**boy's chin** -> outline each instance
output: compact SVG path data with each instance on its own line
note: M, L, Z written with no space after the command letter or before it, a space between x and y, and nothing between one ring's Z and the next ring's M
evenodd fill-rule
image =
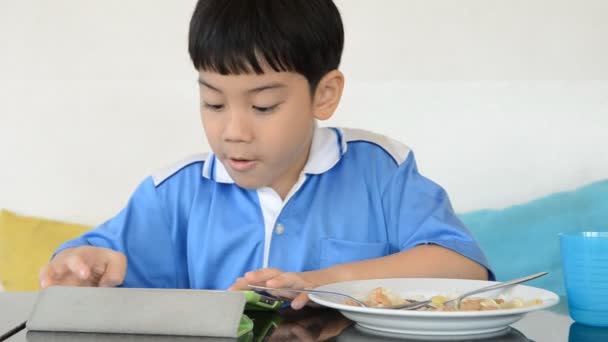
M270 186L271 180L264 177L265 178L260 177L256 177L253 172L246 174L231 172L233 170L228 170L228 172L235 184L242 188L249 190L254 190Z
M238 186L249 190L253 190L265 187L267 186L265 183L259 180L251 179L243 179L240 177L233 177L233 179Z

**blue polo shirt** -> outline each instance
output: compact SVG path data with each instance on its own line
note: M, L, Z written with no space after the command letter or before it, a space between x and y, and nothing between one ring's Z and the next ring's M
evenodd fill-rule
M343 263L384 256L425 244L436 244L457 252L487 267L486 258L469 232L455 215L445 190L418 172L413 153L404 145L383 136L362 130L329 128L316 128L307 162L297 182L284 201L272 188L244 189L235 184L220 161L212 153L194 157L176 164L147 178L138 186L125 208L113 218L78 238L65 243L58 249L88 245L110 248L126 254L128 265L123 287L225 289L246 272L269 266L288 271L309 271Z

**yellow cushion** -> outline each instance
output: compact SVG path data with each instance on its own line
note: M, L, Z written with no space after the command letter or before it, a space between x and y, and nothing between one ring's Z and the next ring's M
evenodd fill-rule
M6 291L35 291L39 289L38 276L40 268L47 263L55 250L61 243L79 236L91 228L84 225L66 223L34 217L21 216L6 210L0 210L0 279Z

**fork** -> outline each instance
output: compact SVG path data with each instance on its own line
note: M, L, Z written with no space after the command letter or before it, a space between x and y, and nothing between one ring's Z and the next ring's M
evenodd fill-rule
M499 283L474 290L462 294L455 298L444 302L444 305L450 303L454 303L455 308L459 309L461 301L466 297L476 294L514 285L532 280L543 276L549 273L547 272L541 272L523 277L514 279L506 282Z
M427 306L431 303L431 299L422 301L406 300L407 303L389 306L377 307L372 307L360 300L344 293L322 290L302 289L280 288L275 288L253 285L247 285L251 288L260 290L286 292L303 293L310 293L334 295L341 296L350 299L359 306L368 308L391 309L412 310ZM451 300L444 302L444 305L451 303L454 303L455 308L459 309L461 301L466 297L476 294L518 284L532 280L548 274L548 272L542 272L500 283L484 287L464 293Z
M323 290L303 289L281 288L274 288L262 286L254 285L248 285L251 289L270 291L284 292L305 293L321 294L342 296L351 300L358 305L362 307L371 308L394 309L410 309L410 306L417 308L422 307L428 305L429 301L420 301L406 300L409 302L402 304L389 306L377 307L369 306L364 302L352 296L343 293Z

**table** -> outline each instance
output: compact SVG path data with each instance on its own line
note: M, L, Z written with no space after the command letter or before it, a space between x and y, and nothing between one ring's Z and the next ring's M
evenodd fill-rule
M291 341L295 340L316 341L330 339L336 341L397 341L398 339L369 335L359 330L348 320L336 311L324 309L306 309L299 311L286 310L281 312L279 316L280 323L267 340L272 341ZM567 313L567 302L565 298L560 298L560 304L548 310L543 310L530 313L513 325L511 330L505 335L477 341L516 341L559 342L608 341L608 329L588 327L573 322ZM28 332L22 331L6 340L10 342L85 341L97 342L114 341L226 341L231 341L235 339L200 337L154 336L60 333ZM0 293L0 335L26 320L36 299L36 292Z

